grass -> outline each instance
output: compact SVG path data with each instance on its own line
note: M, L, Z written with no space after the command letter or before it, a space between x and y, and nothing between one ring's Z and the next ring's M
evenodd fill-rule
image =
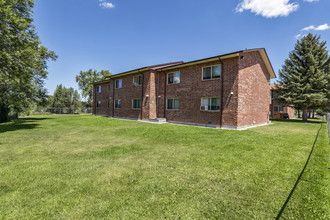
M294 120L286 121L273 121L272 125L241 131L220 130L168 124L159 125L93 116L61 116L46 115L23 118L10 123L0 124L0 219L94 219L98 218L127 219L158 219L162 218L179 219L274 219L277 215L290 192L306 162L321 123L302 123ZM329 189L329 149L326 124L323 123L312 157L292 197L282 215L286 219L329 219L330 202Z

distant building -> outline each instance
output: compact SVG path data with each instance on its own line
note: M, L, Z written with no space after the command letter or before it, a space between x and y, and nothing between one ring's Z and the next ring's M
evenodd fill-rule
M238 129L265 124L269 123L270 78L276 78L265 49L258 49L244 50L189 62L178 62L149 66L113 75L100 82L94 83L93 114L119 118L145 120L157 122L166 122L232 129Z
M271 95L270 114L270 118L277 119L282 119L286 112L291 120L295 118L295 109L291 107L286 107L281 104L278 101L280 93L279 95L275 90L276 89L275 84L271 84L270 86L271 90Z

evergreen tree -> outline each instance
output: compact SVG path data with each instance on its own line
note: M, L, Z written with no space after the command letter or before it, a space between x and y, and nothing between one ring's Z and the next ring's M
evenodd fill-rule
M330 105L330 74L329 76L330 61L325 41L320 42L320 36L310 34L297 41L294 50L289 53L289 58L285 60L285 63L279 73L279 83L277 89L281 95L280 100L285 106L290 106L303 111L303 121L307 121L307 110L312 109L323 108Z
M44 101L47 91L43 88L44 80L47 76L47 68L46 61L50 59L55 60L57 57L55 53L42 46L34 27L32 15L33 14L34 0L0 0L0 116L0 122L4 121L7 117L10 109L18 113L31 106L31 104Z

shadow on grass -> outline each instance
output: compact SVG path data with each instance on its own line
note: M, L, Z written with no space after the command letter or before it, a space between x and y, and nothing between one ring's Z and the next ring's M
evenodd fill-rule
M23 118L12 120L11 122L0 124L0 134L3 133L11 131L24 130L29 129L33 129L37 128L40 124L39 122L43 120L49 120L52 118L48 118L47 117L43 118Z
M323 124L327 122L325 121L324 121L316 119L310 119L306 122L305 122L301 119L271 119L271 121L275 121L284 122L293 123L291 122L296 123L304 123L319 124Z

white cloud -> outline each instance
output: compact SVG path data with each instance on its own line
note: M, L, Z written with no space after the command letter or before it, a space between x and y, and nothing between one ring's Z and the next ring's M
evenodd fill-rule
M326 30L330 29L330 26L327 24L322 24L324 25L319 25L319 26L314 29L318 31Z
M296 38L297 39L301 39L299 38L304 37L308 35L306 34L299 34L295 36Z
M315 26L313 25L311 25L302 29L301 30L301 31L305 31L314 30L315 28Z
M320 0L303 0L306 2L318 2Z
M254 13L258 15L261 15L268 18L282 16L287 16L291 13L297 10L299 6L297 3L290 3L290 0L242 0L242 2L237 5L236 10L238 12L242 12L245 10L249 10Z
M115 7L113 3L108 2L105 0L99 0L99 6L101 6L103 8L114 8Z
M326 23L327 24L320 25L316 27L313 25L311 25L300 30L303 31L308 31L310 30L321 31L330 29L330 26Z

